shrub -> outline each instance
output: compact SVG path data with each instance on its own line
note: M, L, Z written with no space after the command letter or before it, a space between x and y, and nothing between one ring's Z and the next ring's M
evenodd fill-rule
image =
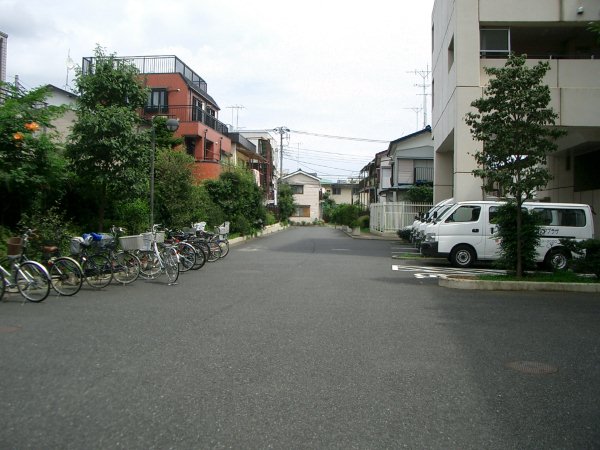
M578 242L570 239L561 239L559 242L572 252L579 256L572 261L572 267L576 272L585 273L591 273L600 279L600 239L590 239Z
M518 257L517 252L517 247L519 240L521 244L521 259L524 268L535 269L536 250L541 238L540 234L539 219L536 214L531 214L526 210L522 211L521 235L519 235L517 229L517 206L515 202L509 202L497 208L496 223L498 226L497 236L500 240L500 258L495 264L508 270L516 270Z

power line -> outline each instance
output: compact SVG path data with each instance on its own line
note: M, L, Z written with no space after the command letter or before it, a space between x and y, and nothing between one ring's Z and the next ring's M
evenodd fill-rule
M356 141L366 142L379 143L389 143L391 140L381 140L364 138L350 137L331 135L316 133L306 131L294 130L289 130L295 133L308 135L327 138L336 139Z

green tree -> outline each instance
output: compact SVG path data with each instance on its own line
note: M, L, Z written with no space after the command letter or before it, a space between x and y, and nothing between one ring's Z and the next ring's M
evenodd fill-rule
M245 169L238 168L222 173L218 180L207 180L204 185L213 202L220 208L227 219L231 224L231 231L243 234L249 234L255 229L262 227L266 222L266 208L263 203L263 194L260 188L256 184L251 173Z
M137 69L125 60L120 60L113 54L107 55L101 47L96 47L92 66L85 72L78 70L75 82L79 96L77 107L77 119L73 127L67 152L72 168L81 183L81 194L88 203L95 205L98 228L102 230L106 213L114 203L127 199L133 200L147 193L149 165L149 147L148 132L140 132L141 119L138 112L147 102L147 91L142 84Z
M331 217L334 209L336 205L335 200L331 199L331 193L327 192L323 194L322 209L323 221L327 222L331 221Z
M485 68L486 73L491 76L489 83L484 90L484 96L470 103L478 112L467 113L465 120L475 140L483 142L483 149L478 151L473 155L479 167L473 171L474 175L483 179L486 186L496 185L502 190L502 194L514 198L516 206L516 226L515 231L517 235L515 272L517 277L522 277L524 269L522 247L522 204L528 198L532 198L536 190L545 187L551 176L546 166L547 155L558 147L554 141L565 132L554 126L557 115L549 106L550 98L550 88L541 82L549 69L548 62L540 62L531 68L526 65L526 56L517 56L512 54L502 68Z
M197 208L195 204L192 168L194 158L180 151L165 148L159 151L155 169L155 206L158 212L157 219L159 223L180 227L190 225L195 219L195 213Z
M521 259L524 269L534 269L536 264L536 258L537 248L541 240L540 227L540 222L538 216L523 209L521 216L521 230L517 233L517 219L516 202L509 201L498 208L494 220L498 227L497 236L500 240L500 259L496 262L499 267L514 270L517 265L518 256L518 249L520 244Z
M282 222L287 222L294 212L296 205L294 202L293 192L291 186L285 183L279 183L278 187L277 196L279 212L279 220Z
M56 135L53 131L52 120L65 112L63 107L48 106L44 102L48 95L47 89L42 87L23 93L10 84L0 83L0 148L0 223L7 226L14 226L24 212L29 212L33 209L42 210L51 206L61 197L67 177L66 165L62 149L56 142Z
M433 203L433 187L426 185L416 185L410 187L406 192L406 198L410 201L416 203Z

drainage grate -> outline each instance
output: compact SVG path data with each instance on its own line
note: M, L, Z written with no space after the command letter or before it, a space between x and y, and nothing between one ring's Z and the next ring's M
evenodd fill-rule
M10 333L19 331L23 328L19 326L0 326L0 334L5 333Z
M514 361L506 364L506 367L510 368L517 371L528 374L552 374L558 372L558 367L547 364L542 362L528 361Z

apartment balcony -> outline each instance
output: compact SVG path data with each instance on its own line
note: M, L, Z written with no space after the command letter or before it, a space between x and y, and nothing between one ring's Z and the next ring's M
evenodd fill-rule
M177 57L173 55L155 55L153 56L127 56L114 58L120 61L126 61L133 65L142 74L162 74L179 73L198 89L203 92L207 92L207 84L205 80L197 74ZM95 57L84 57L82 63L82 73L88 73L93 72Z
M143 113L143 117L148 120L155 116L160 115L178 119L182 123L195 123L204 125L224 136L228 136L229 133L227 125L223 123L199 107L188 105L171 105L167 106L145 107ZM203 135L200 132L198 134Z

